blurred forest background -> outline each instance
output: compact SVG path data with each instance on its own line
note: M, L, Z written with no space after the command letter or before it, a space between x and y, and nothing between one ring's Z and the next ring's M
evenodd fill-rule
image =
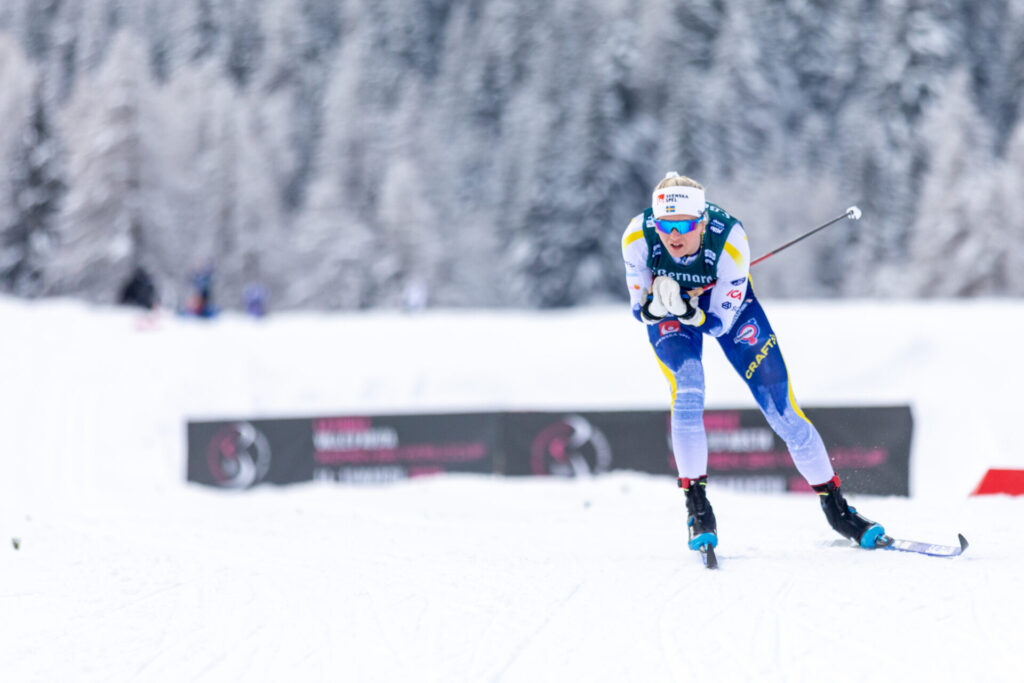
M652 186L670 169L704 182L709 197L745 222L755 256L859 204L865 218L842 223L757 267L755 278L763 295L799 297L1024 295L1024 3L1017 0L741 0L0 0L0 291L27 297L63 295L110 303L136 266L150 271L166 304L180 306L194 271L213 265L215 299L226 308L239 308L244 284L259 280L269 289L272 308L349 309L399 305L412 287L427 292L430 306L555 307L626 300L619 240L629 219L648 205Z

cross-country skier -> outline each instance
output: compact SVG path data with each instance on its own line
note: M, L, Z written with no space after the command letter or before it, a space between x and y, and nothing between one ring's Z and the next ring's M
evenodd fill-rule
M743 377L770 426L784 441L798 471L817 492L827 520L838 533L870 549L885 538L883 526L865 518L848 506L820 435L796 403L778 341L748 279L750 256L746 232L738 220L715 204L706 202L704 188L694 180L670 171L654 190L651 207L632 219L623 236L622 245L633 315L645 324L660 365L672 388L671 437L681 488L685 491L691 549L717 545L716 520L706 494L708 449L703 419L705 389L702 356L704 334L715 338L733 367ZM716 284L707 292L703 285Z

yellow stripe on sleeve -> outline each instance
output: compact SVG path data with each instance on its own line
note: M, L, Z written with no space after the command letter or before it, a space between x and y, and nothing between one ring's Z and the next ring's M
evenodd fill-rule
M627 234L623 239L623 243L622 247L624 249L637 240L643 238L643 230L639 230L632 233Z
M725 251L731 256L738 267L742 268L744 267L743 258L739 251L730 243L726 242L725 247Z

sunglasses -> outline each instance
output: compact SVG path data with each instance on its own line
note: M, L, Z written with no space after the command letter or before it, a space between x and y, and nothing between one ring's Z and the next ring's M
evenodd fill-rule
M654 222L657 229L661 232L667 235L671 234L674 229L681 234L686 234L696 229L698 225L704 218L707 212L706 211L696 218L688 220L678 220L674 221L662 220L655 220Z

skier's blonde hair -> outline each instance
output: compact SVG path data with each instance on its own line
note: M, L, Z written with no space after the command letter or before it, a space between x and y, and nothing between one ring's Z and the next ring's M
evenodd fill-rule
M663 189L667 187L680 186L692 187L703 190L705 189L700 183L686 176L682 176L675 172L669 172L658 184L655 188L655 191Z

